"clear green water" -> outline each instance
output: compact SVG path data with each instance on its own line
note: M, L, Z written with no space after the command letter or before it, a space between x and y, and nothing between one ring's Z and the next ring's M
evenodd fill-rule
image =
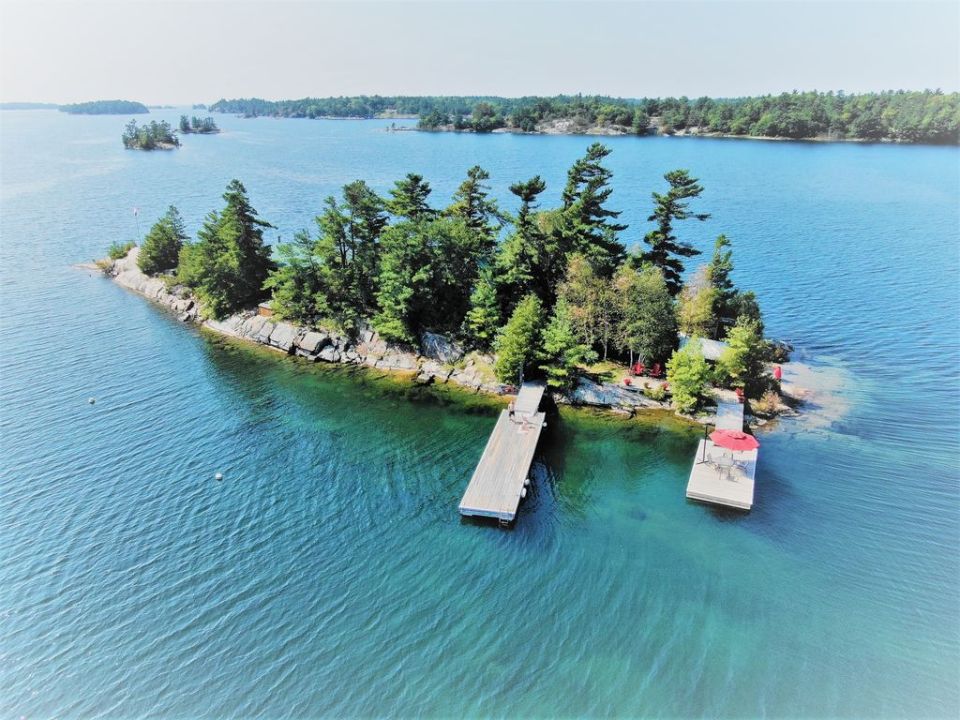
M47 111L0 114L0 494L0 714L9 717L629 716L955 717L960 709L960 544L958 320L958 149L613 138L616 203L639 235L656 177L670 167L689 167L704 180L713 221L695 231L703 243L722 230L735 240L738 282L758 290L772 334L791 339L825 379L840 383L826 407L764 433L755 511L743 516L685 502L684 491L697 432L662 416L634 422L582 412L553 418L536 462L534 490L512 532L462 521L455 509L494 419L485 404L397 388L390 380L320 368L213 339L102 279L70 267L135 234L130 207L149 220L175 201L194 231L233 175L246 182L255 206L287 236L310 221L324 195L359 175L382 189L409 169L424 172L444 199L474 161L490 169L500 198L511 181L541 172L557 197L565 169L587 144L585 138L484 137L381 132L383 123L221 119L221 137L189 138L178 153L124 153L118 139L124 118L71 117Z

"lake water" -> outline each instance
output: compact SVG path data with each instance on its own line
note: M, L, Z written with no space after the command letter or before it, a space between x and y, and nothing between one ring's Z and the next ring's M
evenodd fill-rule
M192 234L234 176L245 182L254 205L284 238L310 224L324 197L359 176L383 192L407 171L422 172L444 204L470 165L488 168L495 193L512 210L509 183L540 173L548 182L545 206L558 200L568 166L590 144L587 138L388 133L385 122L217 118L223 135L186 138L179 152L137 153L120 147L124 117L75 117L48 111L0 112L0 439L0 715L5 717L626 716L956 716L960 711L960 321L960 151L956 148L611 137L614 196L632 241L639 238L662 173L683 166L703 181L710 222L680 230L704 248L721 231L733 239L737 283L758 293L770 335L792 341L828 392L822 407L763 433L755 509L745 516L686 502L683 494L698 433L663 417L634 422L576 413L553 421L538 454L533 491L512 531L462 522L455 509L492 425L491 411L385 390L383 380L362 380L214 339L90 272L70 267L138 234L131 208L140 207L141 233L171 202L180 208ZM179 110L153 113L175 122Z

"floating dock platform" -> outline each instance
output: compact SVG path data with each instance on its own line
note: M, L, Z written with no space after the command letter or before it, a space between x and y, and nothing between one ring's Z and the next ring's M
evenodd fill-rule
M526 494L524 490L539 438L545 423L545 414L538 409L545 390L545 384L537 382L524 382L514 402L514 413L504 409L501 413L460 503L459 510L462 515L496 518L504 524L515 518L520 500Z
M754 482L759 450L733 451L715 446L711 440L704 438L699 443L687 486L686 497L693 500L745 510L752 509L754 495ZM742 430L744 409L740 402L718 402L716 429Z

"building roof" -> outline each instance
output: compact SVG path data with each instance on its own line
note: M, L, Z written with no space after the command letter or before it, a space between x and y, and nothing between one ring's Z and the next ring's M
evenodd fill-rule
M720 341L702 338L690 338L681 332L679 335L679 344L681 348L685 347L688 342L698 342L701 353L706 360L716 362L727 348L727 343Z

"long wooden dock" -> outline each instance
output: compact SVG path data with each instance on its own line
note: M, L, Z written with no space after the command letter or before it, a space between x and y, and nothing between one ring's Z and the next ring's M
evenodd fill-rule
M758 451L731 451L715 446L711 440L704 438L698 444L686 491L686 497L693 500L745 510L750 510L753 504L756 467L758 458ZM744 406L735 401L722 401L718 403L717 416L715 425L717 429L743 430Z
M460 503L459 510L462 515L496 518L502 522L509 522L515 518L519 502L525 493L524 488L540 435L545 424L545 414L538 409L545 390L544 383L524 382L513 404L514 410L512 417L509 410L502 411Z

